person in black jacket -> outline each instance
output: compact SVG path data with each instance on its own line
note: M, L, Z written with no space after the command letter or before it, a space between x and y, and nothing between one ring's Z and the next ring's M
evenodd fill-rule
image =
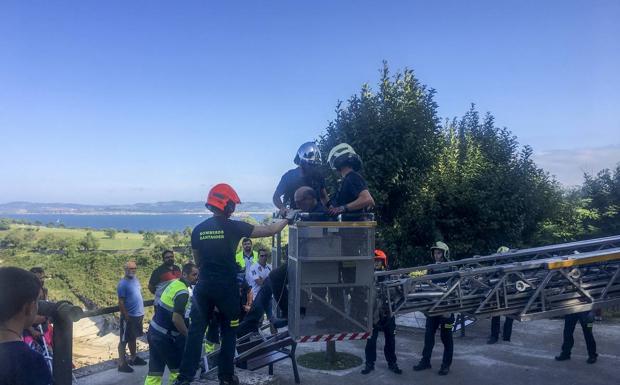
M216 316L218 322L221 339L221 346L218 358L218 377L221 385L238 385L238 380L234 373L234 360L236 341L236 330L239 325L240 307L239 287L237 281L238 266L235 260L235 252L240 240L245 237L256 238L271 236L281 231L292 217L266 225L252 225L245 222L232 220L230 218L240 200L234 189L229 185L220 182L209 191L206 206L213 213L212 217L197 225L192 231L191 242L194 259L200 270L198 282L193 292L192 311L196 308L200 314L199 323L190 322L187 339L176 385L189 385L198 367L202 340L205 333L206 322Z
M491 334L488 340L487 339L487 344L493 344L497 343L499 339L501 320L501 316L495 316L491 318ZM502 337L503 341L510 342L511 338L512 330L514 319L506 316L502 332ZM511 250L505 246L500 246L496 252L498 254L508 253Z
M447 375L452 362L453 352L453 339L452 332L454 321L454 314L426 317L425 338L422 358L418 364L413 367L414 372L432 368L430 361L435 341L435 334L438 328L440 329L440 334L444 349L441 368L438 373L440 375ZM443 242L436 242L431 251L435 263L440 264L449 260L449 247ZM439 268L434 270L429 270L428 274L444 272L444 269Z
M359 172L362 166L361 159L351 146L346 143L341 143L333 148L329 153L328 160L331 168L339 173L342 177L338 192L332 201L329 210L330 215L337 215L346 213L359 214L366 212L374 207L375 203L373 198L369 191L368 186L365 180Z
M16 267L0 267L0 385L52 385L52 375L43 355L31 349L22 339L22 331L32 325L37 314L38 306L38 298L42 287L38 278L32 273Z
M397 374L402 374L402 370L398 367L396 354L395 350L396 346L395 342L396 328L395 317L388 314L387 315L383 309L380 314L379 321L373 327L371 338L367 339L365 350L365 367L360 373L367 374L374 370L374 364L376 360L376 345L379 333L383 332L385 340L384 353L388 366L389 370ZM387 269L387 255L381 250L376 249L375 252L375 270L379 271ZM380 277L379 282L386 278Z

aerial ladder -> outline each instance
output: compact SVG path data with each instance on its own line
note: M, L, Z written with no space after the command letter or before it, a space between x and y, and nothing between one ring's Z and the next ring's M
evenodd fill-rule
M602 238L512 251L505 253L469 258L452 262L374 273L376 277L386 276L385 280L377 284L377 305L386 309L392 315L415 311L431 316L453 313L460 313L479 318L504 315L523 321L548 318L620 304L620 235ZM427 271L431 273L411 278L411 273Z
M271 336L264 336L249 342L253 346L235 357L238 364L260 359L279 349L291 347L296 382L299 382L294 356L296 343L368 339L380 311L392 316L418 311L428 316L444 315L456 313L469 318L484 318L503 315L522 321L548 318L620 304L620 235L583 241L538 247L409 268L374 272L375 224L372 218L350 221L313 221L311 217L303 217L289 228L288 247L282 248L277 237L273 244L272 261L275 267L286 260L288 267L288 329ZM244 336L239 342L248 343L248 337Z

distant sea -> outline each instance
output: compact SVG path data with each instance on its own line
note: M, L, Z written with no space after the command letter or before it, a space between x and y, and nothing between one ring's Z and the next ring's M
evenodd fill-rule
M66 227L71 228L83 228L104 229L113 228L119 230L125 229L135 232L142 230L147 231L181 231L188 227L193 227L211 216L207 214L202 215L196 214L165 214L143 215L117 215L113 214L107 215L58 214L0 214L1 217L25 220L33 223L37 221L45 225L52 223L56 225L62 224ZM249 214L258 221L261 221L272 214ZM233 219L239 219L242 217L233 217Z

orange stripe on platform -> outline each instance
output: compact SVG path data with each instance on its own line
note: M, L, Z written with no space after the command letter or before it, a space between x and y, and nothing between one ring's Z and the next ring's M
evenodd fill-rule
M597 256L577 258L565 260L550 262L546 264L547 269L557 269L569 267L609 261L620 260L620 252L613 253Z

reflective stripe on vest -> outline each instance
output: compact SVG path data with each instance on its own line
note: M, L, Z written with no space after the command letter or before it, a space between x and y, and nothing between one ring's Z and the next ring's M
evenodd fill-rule
M158 324L155 320L151 320L149 326L150 324L150 327L159 332L162 334L167 335L169 334L176 337L177 336L181 334L177 331L170 330L163 327Z
M243 250L239 251L235 256L236 263L240 266L242 270L246 270L245 258L244 257ZM252 251L252 259L250 263L250 266L257 261L257 257L254 251Z
M163 332L155 327L153 328L165 334L169 331L173 331L178 332L172 321L175 299L180 295L189 293L188 289L185 283L179 279L170 281L170 282L162 293L155 307L155 313L153 317L153 322L166 332ZM186 310L190 303L189 298L186 304Z

